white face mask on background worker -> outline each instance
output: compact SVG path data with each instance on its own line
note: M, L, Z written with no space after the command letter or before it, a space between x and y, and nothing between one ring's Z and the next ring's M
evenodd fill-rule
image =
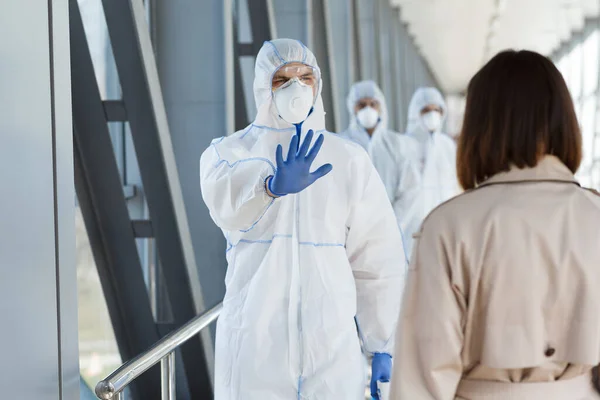
M362 127L370 133L374 130L380 121L380 103L376 99L372 98L362 98L356 103L355 108L356 117L359 124Z
M429 132L433 133L441 131L443 119L442 111L440 107L436 105L428 105L421 110L420 121L422 128Z
M371 80L356 81L351 87L346 100L346 104L349 115L349 125L345 131L339 132L340 136L344 137L359 145L368 152L371 140L376 131L383 132L387 130L388 116L385 102L385 98L377 83Z

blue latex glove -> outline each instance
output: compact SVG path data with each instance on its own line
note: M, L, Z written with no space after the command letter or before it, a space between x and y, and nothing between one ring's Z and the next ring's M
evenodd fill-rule
M321 134L317 139L313 147L309 149L313 136L313 131L309 130L301 146L298 148L299 138L298 133L292 137L289 148L287 158L284 162L282 152L282 146L278 145L276 152L276 158L277 170L274 175L267 182L269 191L276 196L283 196L300 192L312 184L318 179L329 173L333 168L331 164L324 164L315 171L311 173L310 171L312 163L316 157L324 141L324 136Z
M389 382L391 375L392 362L392 358L389 354L383 353L374 353L372 361L372 373L370 385L371 394L372 398L376 400L380 400L377 389L377 382Z

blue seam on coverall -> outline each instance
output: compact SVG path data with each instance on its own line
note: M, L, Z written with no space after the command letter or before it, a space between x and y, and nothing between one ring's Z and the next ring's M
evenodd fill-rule
M236 247L240 244L238 243L257 244L268 244L272 243L274 239L279 238L290 238L293 236L290 234L276 234L272 235L271 239L258 239L254 240L250 239L241 239L236 243L229 243L230 246L227 251L231 250L231 249Z
M260 125L251 124L253 125L251 126L261 129L283 132L292 130L294 129L293 127L283 128L276 128Z
M263 43L269 43L273 48L275 53L279 59L282 63L285 63L285 61L281 56L276 46L270 41L266 41Z
M254 240L250 239L240 239L236 244L229 243L227 248L226 253L236 247L241 243L250 244L271 244L275 238L283 238L290 239L291 235L282 235L274 235L272 239L258 239ZM303 246L322 247L345 247L345 245L341 243L312 242L299 242L299 245Z
M299 244L304 246L323 247L345 247L345 245L341 243L336 243L318 242L314 242L302 241L304 242L299 242Z
M301 46L303 50L303 56L302 63L305 63L307 58L307 49L305 45L299 40L296 41L301 45Z
M295 127L283 128L276 128L265 126L252 124L251 127L252 128L262 129L271 131L282 132L292 131L296 129ZM313 132L317 134L325 133L328 131L325 129L321 129ZM252 129L248 129L241 137L240 135L240 139L244 138ZM217 144L225 138L223 137L224 138L220 138L219 142L215 142L215 144ZM349 140L349 139L344 138L344 139Z
M262 219L266 214L267 212L271 207L276 199L274 198L273 198L262 214L258 219L258 220L253 223L248 229L238 230L241 232L246 233L252 230Z
M225 253L228 253L232 248L233 247L232 244L229 239L229 236L225 231L224 234L226 241L227 247Z
M238 164L247 162L252 161L262 161L268 163L271 168L272 168L274 173L275 173L277 169L273 163L268 159L261 157L252 157L244 159L240 159L232 164L228 161L224 159L222 159L218 150L215 145L219 143L211 143L211 145L214 149L218 157L218 161L215 163L214 168L218 167L221 163L226 163L229 168L233 168Z
M254 124L250 124L244 131L243 133L240 137L240 139L242 139L254 128Z
M251 124L249 129L245 132L243 134L240 138L241 139L245 138L246 135L255 128L273 131L280 132L284 132L293 130L295 128L274 128L266 126Z

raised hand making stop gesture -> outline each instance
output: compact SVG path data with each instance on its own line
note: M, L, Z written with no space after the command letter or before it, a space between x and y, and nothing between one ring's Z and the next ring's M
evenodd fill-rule
M319 135L311 149L310 146L313 136L313 131L309 130L305 138L300 147L298 147L299 141L299 135L293 135L290 144L286 161L283 158L283 150L281 144L278 145L276 151L276 158L277 170L273 176L267 179L267 187L270 194L278 197L300 192L312 184L318 179L329 173L333 168L331 164L325 164L320 167L314 172L310 172L311 166L323 144L324 138L323 134Z

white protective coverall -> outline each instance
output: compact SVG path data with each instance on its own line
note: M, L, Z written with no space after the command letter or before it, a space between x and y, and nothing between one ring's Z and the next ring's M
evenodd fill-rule
M287 38L264 43L256 59L254 90L258 111L255 121L245 129L227 137L214 140L200 159L200 178L203 197L213 219L227 237L227 264L225 305L218 321L216 344L215 400L341 399L348 400L364 399L366 376L355 321L355 316L366 352L392 353L395 326L398 318L405 266L400 235L382 183L367 155L359 146L325 131L320 80L313 113L303 123L302 138L310 128L327 136L312 168L328 163L333 165L333 171L298 194L273 199L266 194L264 180L274 173L276 146L281 143L286 154L295 127L280 118L274 106L271 85L273 73L285 63L301 62L318 69L315 57L302 43Z
M378 132L387 130L388 120L388 113L384 96L382 92L375 82L370 80L366 80L353 84L347 97L347 106L350 117L350 126L343 132L340 135L357 143L367 151L369 151L369 145L371 141L371 137L366 130L358 121L355 111L356 104L362 99L367 98L372 98L378 101L380 105L380 119L373 133L373 137Z
M368 140L363 147L367 148L371 157L372 161L385 185L389 200L393 207L399 227L403 236L406 255L410 255L411 234L418 230L419 224L415 224L414 218L405 215L414 202L420 185L420 174L418 162L419 143L413 138L388 129L388 123L389 119L385 97L374 81L364 81L353 85L347 100L347 105L352 118L350 127L342 135L361 144L360 140ZM359 124L354 113L354 107L359 100L366 97L375 98L381 105L380 120L371 139Z
M409 142L417 146L409 150L407 146L397 152L397 159L411 158L411 166L416 165L417 175L413 174L414 169L396 165L399 161L381 159L377 162L382 146L372 142L372 157L388 191L388 195L397 193L393 204L403 230L407 255L412 253L413 237L419 230L423 220L433 209L443 202L458 194L460 190L456 175L456 145L453 140L439 129L432 133L425 127L421 119L421 110L428 105L436 105L441 107L444 119L447 114L446 104L441 93L436 88L418 88L410 102L406 137L414 140Z

